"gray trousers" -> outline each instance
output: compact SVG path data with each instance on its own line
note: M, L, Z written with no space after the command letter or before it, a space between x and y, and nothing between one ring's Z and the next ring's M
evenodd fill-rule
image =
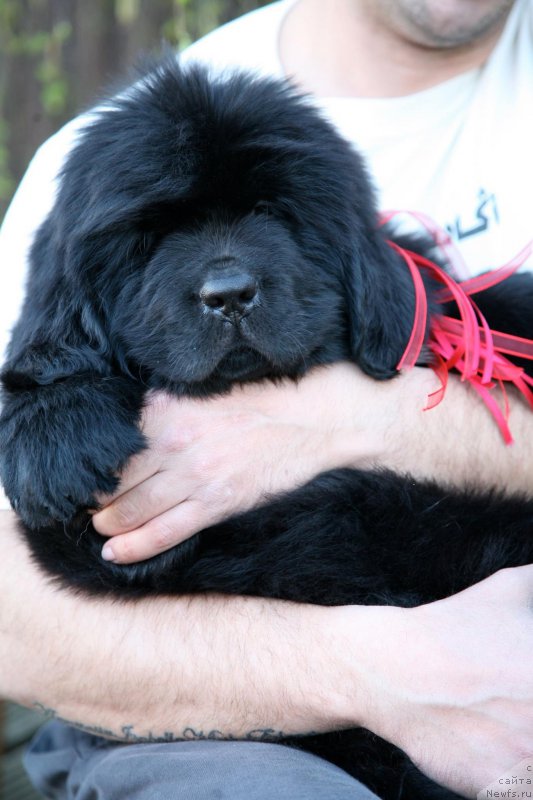
M121 745L83 733L58 722L51 722L39 730L26 755L25 766L34 785L45 797L57 800L273 800L378 800L375 795L342 770L313 755L276 744L244 742L202 741L156 744Z

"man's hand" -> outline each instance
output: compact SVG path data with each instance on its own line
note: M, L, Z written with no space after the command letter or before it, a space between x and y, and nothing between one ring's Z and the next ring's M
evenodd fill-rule
M129 563L148 558L175 545L200 530L264 502L270 497L302 485L320 472L349 463L356 458L363 464L377 454L386 414L379 418L363 408L369 391L374 391L374 382L346 364L313 372L297 384L289 381L276 385L268 382L235 387L231 394L206 400L177 399L161 393L152 395L145 410L142 429L150 448L133 458L122 475L119 491L93 519L95 529L110 538L104 549L104 556L121 563ZM349 449L345 444L349 433L353 441Z
M382 640L382 659L372 650L372 661L366 673L368 696L372 699L368 709L367 726L403 749L424 773L465 797L472 797L507 771L527 758L533 759L533 566L500 571L488 579L448 599L401 612L395 634Z

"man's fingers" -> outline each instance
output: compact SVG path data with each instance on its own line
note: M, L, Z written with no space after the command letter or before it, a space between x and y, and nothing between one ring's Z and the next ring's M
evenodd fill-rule
M186 400L174 398L158 391L150 396L143 413L140 427L147 440L148 447L130 459L119 476L120 480L119 487L113 495L101 495L96 497L101 507L105 507L116 499L160 472L171 457L184 452L194 438L191 426L178 421L175 416L177 408L181 406L186 407ZM139 519L134 527L145 522L152 516ZM184 413L182 408L179 412Z
M97 494L95 498L100 508L105 508L112 503L116 499L158 473L161 468L162 459L158 452L150 448L132 457L128 462L123 472L118 475L120 481L117 490L112 495Z
M102 558L119 563L128 564L144 560L167 550L185 540L202 528L212 523L207 521L203 522L204 510L198 502L188 500L160 515L136 530L114 537L106 542L102 551Z
M177 496L177 480L170 472L159 472L136 485L130 490L120 494L108 505L91 517L96 530L103 535L112 537L136 530L149 521L180 504L187 498L189 487L181 486L181 497Z

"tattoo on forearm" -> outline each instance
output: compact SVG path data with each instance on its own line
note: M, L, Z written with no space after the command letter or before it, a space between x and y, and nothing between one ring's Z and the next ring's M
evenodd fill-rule
M89 725L62 717L53 709L45 706L41 703L36 701L32 706L44 715L47 720L56 720L73 726L89 734L125 743L156 743L209 740L232 740L266 742L278 742L289 735L280 730L269 728L256 728L240 735L215 729L207 731L190 726L186 727L179 733L172 731L165 731L161 734L155 734L150 731L145 735L137 734L133 725L122 725L119 731L99 726ZM304 734L290 734L291 738L314 735L314 730Z

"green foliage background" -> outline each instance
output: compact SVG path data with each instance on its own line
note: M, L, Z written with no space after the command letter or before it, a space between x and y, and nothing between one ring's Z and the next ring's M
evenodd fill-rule
M219 25L255 8L266 4L266 0L0 0L0 222L16 186L36 148L65 122L90 103L103 87L134 64L140 53L157 52L164 43L180 49Z

